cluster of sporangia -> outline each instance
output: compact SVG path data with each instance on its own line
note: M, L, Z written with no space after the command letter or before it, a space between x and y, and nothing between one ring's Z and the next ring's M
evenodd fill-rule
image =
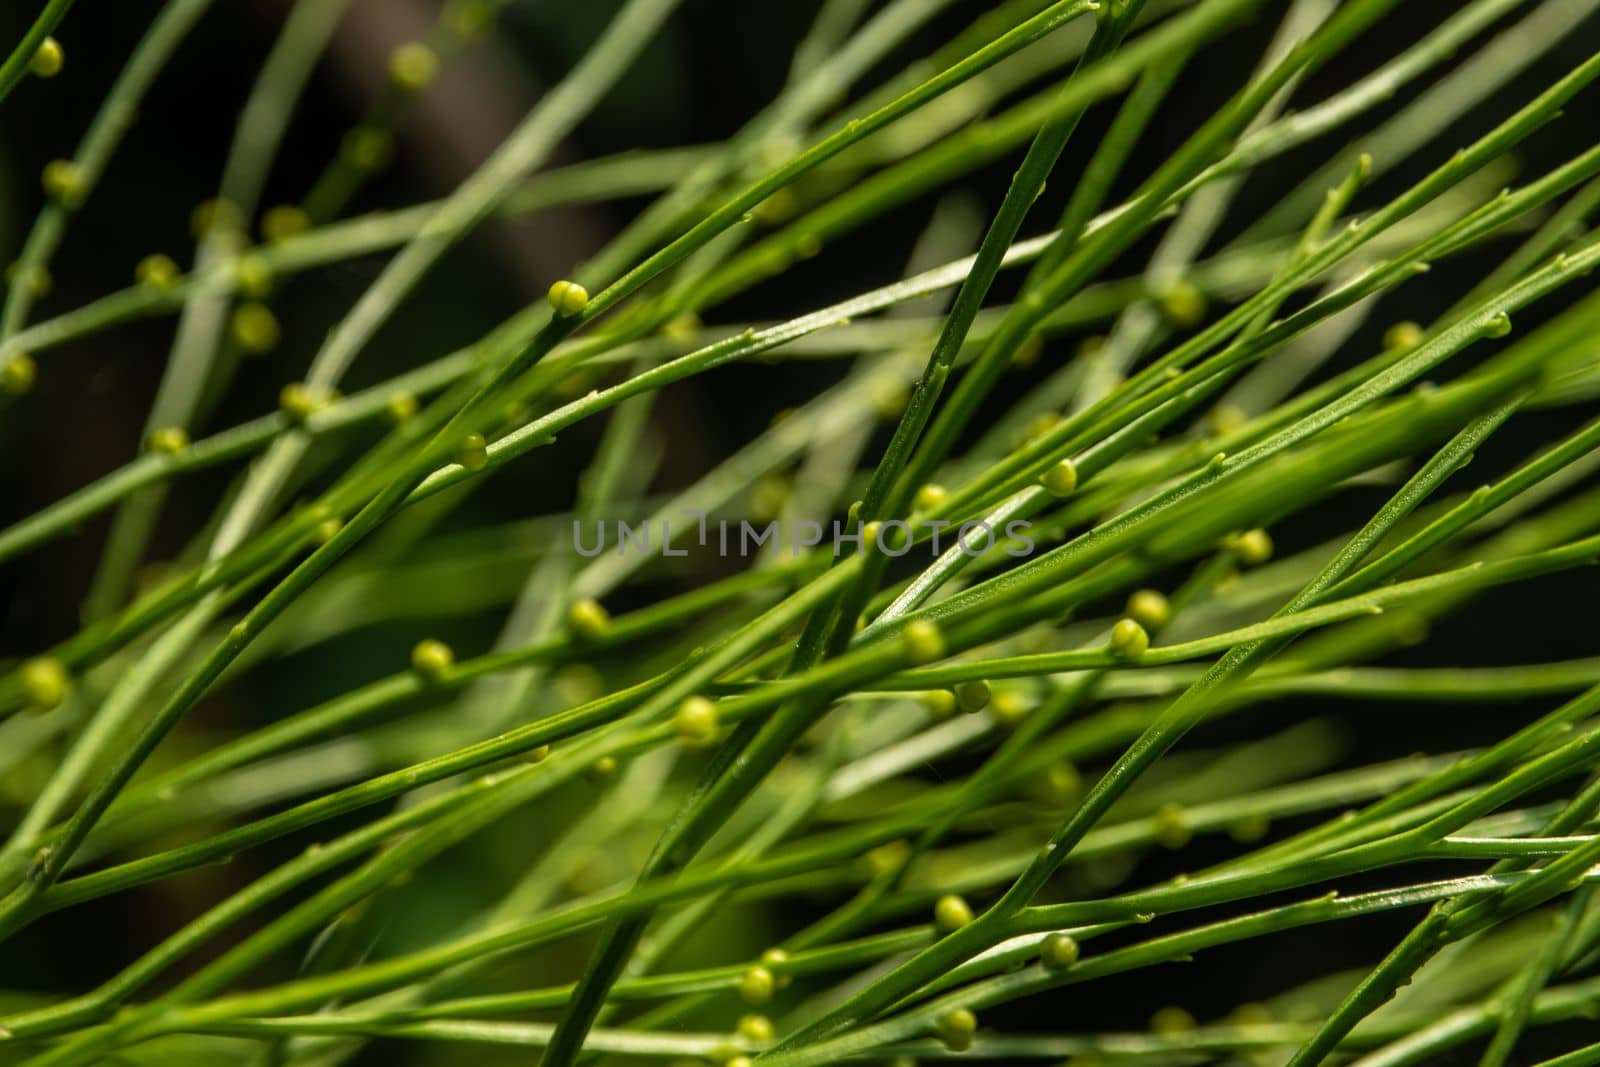
M1026 697L1014 689L995 693L981 679L923 695L930 713L941 718L959 710L970 713L987 711L1001 726L1014 727L1030 710ZM1171 617L1167 598L1154 589L1140 589L1128 597L1124 616L1111 629L1106 648L1119 660L1135 662L1150 649L1150 631L1160 629ZM48 656L26 660L19 673L29 707L43 712L64 701L72 679L60 661ZM697 694L684 700L673 716L673 727L683 745L699 748L714 744L721 730L716 702ZM738 994L750 1005L764 1004L790 979L783 973L789 957L781 948L771 948L742 977ZM904 625L898 637L907 663L920 666L945 657L946 643L938 624L917 618ZM441 640L425 639L413 648L410 666L419 678L432 685L442 682L456 665L453 650ZM612 626L609 612L595 599L583 598L570 605L567 623L576 638L593 641L604 637ZM954 1009L937 1018L934 1034L951 1051L962 1051L972 1046L978 1019L969 1009ZM1258 528L1229 538L1225 546L1244 565L1259 565L1272 556L1270 535ZM297 382L283 388L279 410L297 425L308 419L326 402ZM972 909L960 895L945 895L934 905L934 926L943 935L972 922ZM564 317L579 315L590 300L583 286L564 279L552 285L547 296L555 314ZM1040 961L1049 968L1065 969L1077 961L1080 946L1069 934L1055 933L1040 942ZM1177 847L1189 838L1181 810L1168 805L1155 815L1157 835L1162 842ZM1077 486L1077 473L1071 461L1063 458L1040 478L1040 485L1057 497L1069 496ZM772 1023L764 1016L750 1013L739 1020L737 1034L745 1045L756 1049L773 1039ZM454 459L474 471L487 465L487 445L481 433L463 437ZM171 428L151 434L151 451L175 455L189 444L183 429ZM929 484L916 494L918 511L934 508L946 499L946 490ZM594 780L607 780L616 774L616 758L605 755L587 770ZM391 415L403 419L416 411L416 399L403 395L391 403ZM1066 766L1057 775L1063 793L1076 791L1076 771ZM723 1067L749 1067L751 1060L738 1049L730 1049ZM160 274L177 270L166 257L150 257L140 267L147 275L158 258ZM549 744L530 749L523 757L534 764L549 757Z
M922 694L925 705L934 717L987 711L1001 727L1014 727L1031 711L1027 698L1017 690L994 691L981 679ZM1139 589L1127 599L1124 616L1111 629L1106 648L1116 659L1136 662L1150 649L1150 633L1167 624L1172 612L1166 596L1153 589ZM681 744L703 749L718 741L722 726L715 701L695 694L679 704L671 723ZM739 997L752 1006L764 1005L791 980L785 973L789 958L783 948L769 948L743 975L738 986ZM915 618L903 626L897 639L909 665L927 664L945 657L947 644L937 622ZM750 1067L752 1060L745 1053L771 1041L774 1027L766 1016L751 1013L740 1018L736 1032L744 1047L731 1046L716 1058L726 1067ZM427 638L413 648L412 668L425 683L440 684L455 666L454 652L443 642ZM600 602L586 597L571 604L566 621L574 637L589 641L605 638L611 626L611 616ZM937 1018L933 1033L952 1052L971 1048L978 1025L974 1012L960 1007ZM1257 566L1270 559L1274 547L1266 530L1254 529L1228 537L1222 546L1243 566ZM1174 849L1186 844L1192 833L1181 806L1168 804L1152 816L1157 841ZM1057 971L1071 967L1079 958L1079 945L1069 934L1057 932L1040 941L1039 958L1043 965ZM973 921L972 908L961 896L949 893L935 902L934 927L943 936ZM557 282L549 296L559 314L577 314L587 301L587 293L571 282ZM1044 486L1058 497L1070 494L1076 486L1076 471L1065 459L1040 479ZM1065 764L1049 775L1052 795L1064 800L1077 793L1077 771ZM1179 1009L1165 1009L1151 1022L1158 1030L1181 1029L1188 1016ZM941 487L929 485L917 495L918 511L937 506L947 496ZM615 758L607 755L587 770L595 781L609 780L618 769ZM524 758L536 763L548 758L551 748L546 743L527 752Z
M260 256L245 253L234 266L236 290L244 297L231 319L231 337L245 352L264 353L277 345L280 326L263 299L273 287L272 270ZM1015 727L1030 710L1027 698L1015 689L995 692L981 679L922 695L933 716L987 711L1001 726ZM1118 660L1135 662L1149 650L1151 631L1158 631L1171 617L1167 599L1158 591L1143 588L1129 596L1124 615L1111 629L1106 648ZM23 662L19 676L29 708L40 712L54 708L66 698L72 677L60 660L43 655ZM716 702L697 694L683 701L672 718L673 727L682 744L702 749L716 742L721 730ZM745 972L737 991L746 1004L763 1005L789 981L787 952L771 947ZM918 618L903 626L898 637L907 663L922 666L946 655L945 638L936 622ZM391 59L391 76L402 88L419 89L433 79L438 61L426 46L414 43L398 47ZM765 1015L747 1014L737 1022L739 1044L718 1057L726 1067L751 1067L745 1051L758 1049L773 1040L773 1025ZM410 667L423 682L439 685L455 667L455 654L444 642L427 638L413 648ZM48 163L42 177L45 192L65 208L76 207L87 191L79 168L68 160ZM608 611L594 599L583 598L570 605L567 622L575 638L592 641L605 637L612 623ZM302 425L334 398L293 382L281 389L279 410L293 424ZM946 1012L935 1021L934 1034L951 1051L970 1048L978 1026L974 1012L963 1008ZM140 261L134 273L139 284L161 292L175 292L183 277L178 265L167 255L153 254ZM305 231L311 223L302 208L284 205L265 212L261 228L268 241L278 241ZM1231 537L1225 546L1243 565L1258 565L1270 558L1273 548L1269 534L1257 528ZM0 391L19 396L32 387L36 368L27 353L14 353L0 365ZM1066 933L1054 933L1040 942L1039 961L1053 970L1071 967L1079 957L1079 944ZM582 285L564 279L551 286L547 298L557 316L570 317L584 312L590 297ZM932 918L941 936L973 921L971 906L953 893L937 900ZM1076 489L1078 476L1071 459L1062 459L1041 476L1038 483L1055 497L1067 497ZM1182 810L1168 805L1154 816L1158 839L1176 848L1189 838ZM239 225L224 201L209 201L198 208L192 221L197 237L218 225ZM191 443L183 427L167 427L153 431L147 443L151 452L172 457ZM487 443L480 433L464 436L453 458L462 466L477 471L488 463ZM48 37L33 58L32 72L50 78L62 69L65 54L57 41ZM347 154L376 168L383 160L357 129L347 141ZM944 488L930 484L919 489L914 507L920 512L936 508L948 498ZM388 415L401 422L417 411L417 399L402 393L391 400ZM606 755L589 768L590 777L602 781L616 774L616 758ZM1053 776L1063 795L1076 792L1077 771L1066 766ZM529 762L542 762L551 752L547 743L523 754ZM865 541L877 539L871 523L863 531ZM330 519L328 535L337 530L337 520Z
M18 353L0 360L0 394L17 397L31 390L37 372L35 363L27 353ZM30 73L39 78L53 78L61 72L65 65L65 51L54 37L46 37L37 49L30 63ZM50 289L50 279L47 271L36 269L28 271L23 281L34 296L43 296ZM8 283L14 283L22 266L14 262L7 270L6 279ZM51 182L52 170L57 164L53 164L44 171L47 191Z
M265 301L276 283L271 265L260 254L247 250L234 257L231 267L232 291L240 297L229 318L229 338L246 355L264 355L277 347L282 332L277 317ZM411 95L422 90L437 76L439 61L432 48L418 41L396 46L389 59L389 79L398 90ZM360 123L346 134L339 149L341 162L361 173L380 171L392 154L392 135L377 127ZM40 176L44 193L62 210L72 211L82 204L90 191L92 176L73 159L56 159L46 164ZM136 284L150 293L179 298L186 278L175 260L162 252L144 256L133 269ZM244 235L248 230L239 208L223 198L202 202L191 215L190 228L197 241L218 230ZM304 233L314 225L311 216L299 205L287 204L266 209L260 220L261 237L271 245ZM0 357L0 395L22 396L31 390L38 372L30 353L15 351ZM279 405L284 414L297 425L332 398L295 383L284 387ZM32 58L31 72L42 79L57 76L65 65L65 53L59 42L47 36ZM172 455L189 445L188 431L176 426L154 430L145 444L153 453ZM463 37L478 32L489 16L483 5L463 4L454 11L453 29ZM37 298L49 292L51 277L44 265L13 263L8 272L8 282L25 269L27 289ZM390 412L401 419L415 410L415 398L401 397Z

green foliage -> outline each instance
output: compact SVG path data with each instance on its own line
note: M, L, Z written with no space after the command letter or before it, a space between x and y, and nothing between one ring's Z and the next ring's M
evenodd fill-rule
M966 13L946 0L824 0L774 97L720 143L546 164L676 18L678 0L628 0L485 162L441 201L352 216L409 107L500 14L501 0L449 0L429 34L386 53L382 91L296 204L265 205L265 180L346 4L293 4L248 96L215 195L195 213L193 267L144 253L126 289L30 323L60 245L87 214L138 109L211 3L165 0L71 157L51 162L0 313L1 419L62 371L54 349L153 317L174 320L172 348L136 450L123 465L0 529L0 564L11 567L109 516L77 632L43 633L0 673L0 749L10 833L0 850L0 1063L353 1063L380 1040L444 1064L500 1046L564 1067L587 1055L788 1067L959 1053L976 1059L1428 1063L1464 1048L1482 1062L1600 1063L1600 1048L1562 1024L1600 1011L1600 659L1486 660L1461 620L1494 637L1559 617L1593 637L1592 611L1552 605L1600 558L1600 303L1588 278L1600 259L1600 145L1593 144L1596 2L1478 0L1403 20L1397 0L1009 0ZM626 226L470 346L384 365L382 330L480 226L592 202L615 202ZM686 435L673 390L740 363L749 383L824 364L837 372L765 429L676 489L656 469ZM264 414L213 427L243 357L293 348L291 278L379 253L389 258ZM844 525L858 541L768 544L735 567L711 552L573 552L575 524L677 520L688 515ZM130 899L189 902L91 962L83 989L47 991L13 951L92 908ZM834 244L895 234L898 210L940 194L897 279L824 305L810 296ZM314 645L346 661L334 696L219 731L202 720L219 693L266 683ZM587 444L574 498L531 500L504 526L467 505L489 480L550 456L567 431ZM1290 939L1314 950L1273 959L1262 990L1184 1007L1169 962ZM95 16L49 0L0 66L0 99L25 78L77 73L72 40ZM160 578L142 582L169 489L214 470L235 479ZM1425 753L1398 758L1347 741L1366 702L1396 722L1424 719ZM1173 95L1202 85L1220 98L1205 120L1156 152ZM961 191L997 163L1015 170L982 219ZM734 299L752 291L788 301L790 318L742 322ZM1138 987L1137 1032L1112 1009ZM1547 55L1569 30L1583 55ZM493 636L460 622L493 613Z

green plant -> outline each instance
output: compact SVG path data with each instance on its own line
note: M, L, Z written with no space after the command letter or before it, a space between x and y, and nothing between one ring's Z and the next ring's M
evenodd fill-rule
M387 57L387 86L297 203L265 208L268 173L346 4L309 0L293 5L247 99L188 269L142 248L128 288L30 323L56 254L104 181L140 104L207 12L208 0L166 0L70 158L51 163L0 314L0 381L16 418L52 374L53 349L156 316L176 318L172 348L132 458L0 530L0 564L13 568L107 516L78 630L41 634L0 674L0 760L16 815L0 854L0 1062L346 1063L386 1041L446 1063L494 1046L559 1067L588 1054L783 1066L955 1054L1010 1063L1093 1055L1163 1062L1259 1056L1278 1063L1600 1062L1600 1046L1564 1025L1599 1008L1600 658L1489 656L1497 634L1593 635L1590 564L1600 557L1599 301L1587 280L1599 260L1600 154L1590 123L1600 54L1550 55L1598 26L1594 0L1481 0L1420 14L1393 0L1012 0L971 10L947 0L824 0L774 97L720 144L635 151L541 169L681 12L677 0L630 0L481 166L441 201L345 217L387 161L405 109L500 12L497 0L449 0L432 32ZM385 359L389 325L472 231L500 217L644 199L605 247L465 349ZM738 363L796 406L667 490L653 404ZM170 890L237 856L204 907L134 933L141 955L93 960L66 996L33 985L25 947L89 908ZM248 387L240 358L284 348L298 308L278 293L296 275L383 252L390 258L256 418L215 431L219 398ZM894 232L897 210L943 194L896 280L826 304L808 297L834 245ZM1165 965L1205 950L1262 952L1304 927L1311 961L1277 960L1248 994L1176 1008ZM311 707L271 700L224 732L198 721L219 694L266 683L320 646L343 673ZM71 67L76 15L50 0L0 68L0 94ZM175 487L216 468L235 477L160 580L141 584ZM486 520L475 491L549 455L583 469L570 491ZM1351 721L1364 701L1426 741L1426 754L1395 758ZM1198 83L1228 94L1160 152L1161 120ZM585 551L581 530L620 520L663 551ZM953 191L1014 160L1005 190L984 213ZM738 567L708 548L707 519L734 519ZM746 323L741 299L775 292L792 317ZM1328 947L1347 929L1373 930L1353 966ZM1134 974L1139 1033L1114 1022ZM1526 97L1491 100L1521 70Z

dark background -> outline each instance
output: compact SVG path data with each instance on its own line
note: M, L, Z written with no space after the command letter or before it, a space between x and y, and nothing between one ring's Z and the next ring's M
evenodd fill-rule
M189 212L214 192L234 121L282 13L279 3L220 0L166 72L53 264L54 288L31 316L46 319L129 283L135 262L153 250L190 262ZM638 147L704 143L728 136L780 88L790 52L817 8L812 0L688 0L644 56L560 151L557 163ZM130 459L171 342L173 318L132 324L41 354L36 391L0 415L0 523L8 524ZM359 196L353 213L443 195L479 162L546 86L566 72L618 5L515 0L490 38L462 55L403 125L394 163ZM618 229L640 205L627 201L488 225L448 258L360 357L347 383L352 391L469 341L530 300ZM1404 914L1254 940L1181 965L1098 983L1008 1013L1016 1029L1143 1027L1152 1009L1177 1001L1203 1019L1332 969L1374 962L1415 919ZM83 1L58 33L68 50L62 77L21 84L0 113L0 259L12 259L40 202L37 176L47 160L68 155L157 3ZM389 48L422 32L435 12L427 0L358 0L306 93L262 202L294 201L325 164L379 82ZM1427 644L1390 657L1393 662L1469 665L1556 660L1595 653L1597 580L1585 570L1497 591L1437 626ZM681 485L843 371L832 363L728 368L673 389L655 417L670 441L658 486ZM0 950L0 984L77 991L213 897L207 887L123 895L37 927ZM1197 735L1197 747L1336 712L1354 764L1421 750L1451 750L1496 739L1546 706L1350 708L1305 701ZM824 255L706 315L713 322L789 316L894 279L938 197L927 196L830 245ZM299 377L322 335L381 270L376 256L291 279L277 297L286 340L270 357L247 364L209 425L216 430L272 408L280 384ZM69 635L106 532L104 519L0 569L0 656L25 655ZM1192 64L1127 169L1122 192L1149 173L1238 87L1273 29L1265 18L1208 50ZM414 635L379 632L305 653L286 671L221 690L200 712L222 722L262 707L297 707L392 668L364 654ZM451 521L465 526L565 508L597 427L567 434L545 461L513 464ZM1364 192L1357 206L1378 205L1591 54L1600 36L1594 17L1492 102ZM1366 357L1393 320L1427 321L1496 264L1510 245L1493 244L1436 268L1389 298L1332 368ZM1409 3L1308 81L1294 99L1308 104L1349 83L1436 23L1455 4ZM1224 240L1346 142L1341 130L1254 173L1218 235ZM1518 151L1525 175L1536 176L1592 144L1600 113L1593 90ZM1368 517L1385 490L1346 492L1273 531L1283 552L1313 544ZM1481 481L1591 414L1581 408L1516 420L1479 458L1469 478ZM173 556L207 517L231 470L188 479L171 496L154 557ZM1091 111L1028 227L1033 234L1055 217L1110 110ZM869 84L939 45L986 6L957 2L872 75ZM997 205L1020 152L961 182L988 209ZM450 1062L420 1047L378 1045L361 1062ZM487 614L457 621L457 647L482 647L500 620ZM0 42L18 39L35 4L0 8ZM1568 1047L1573 1034L1540 1029L1525 1049ZM1070 355L1075 337L1049 346L1036 374ZM1182 869L1160 856L1137 873L1141 881ZM1405 102L1404 96L1359 121L1364 130ZM1149 242L1111 273L1136 273ZM1204 842L1182 855L1184 867L1208 859ZM1546 315L1537 307L1516 317L1519 332ZM1021 392L1029 379L1015 378L995 403Z

